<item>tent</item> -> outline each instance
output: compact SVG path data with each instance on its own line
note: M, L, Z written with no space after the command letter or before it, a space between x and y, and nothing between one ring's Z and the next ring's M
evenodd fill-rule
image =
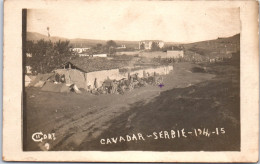
M28 75L25 75L25 87L28 87L32 80L31 79Z
M57 92L70 92L71 90L69 86L65 86L67 85L63 83L57 84L55 84L51 82L47 81L43 87L41 89L42 91Z
M67 93L73 91L76 93L81 93L81 92L75 84L69 85L68 85L64 83L59 83L57 84L47 81L43 87L41 89L42 91L57 92Z
M53 72L60 75L61 76L65 75L64 76L66 84L75 84L80 88L86 88L86 80L85 73L80 70L74 69L57 69Z
M41 80L37 82L34 86L35 87L40 87L41 88L45 83L46 82Z
M42 87L45 82L49 79L54 76L54 73L49 73L47 74L38 74L34 80L32 80L29 86L40 87Z

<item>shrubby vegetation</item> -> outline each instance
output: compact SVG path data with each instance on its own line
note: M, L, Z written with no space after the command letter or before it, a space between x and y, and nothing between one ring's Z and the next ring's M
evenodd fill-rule
M106 45L103 45L99 43L95 46L88 50L87 53L91 55L93 54L104 53L108 53L106 54L111 55L115 53L116 51L116 49L115 49L117 46L116 42L112 40L110 40L106 42Z
M27 65L31 66L31 70L33 74L44 73L48 73L62 64L68 60L73 58L72 51L71 53L70 48L69 41L59 41L54 43L54 42L44 40L40 40L35 42L31 41L27 41L26 44L26 54L30 54L26 58L26 65Z
M152 41L151 50L152 51L159 51L160 49L159 45L157 43L153 42Z
M181 50L184 50L184 47L181 45L165 45L162 49L163 52L167 52L169 50L179 50L177 51Z

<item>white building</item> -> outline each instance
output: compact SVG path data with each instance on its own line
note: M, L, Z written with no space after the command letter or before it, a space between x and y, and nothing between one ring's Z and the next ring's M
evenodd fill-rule
M139 49L143 49L142 48L143 45L144 49L151 49L152 48L152 44L155 43L157 45L158 45L159 48L163 48L164 46L164 42L160 40L143 40L139 42Z
M31 74L32 72L32 67L30 66L26 66L26 74Z
M116 47L116 49L126 49L126 46L124 45L119 46L121 47Z
M85 57L89 56L89 54L83 53L82 53L78 55L80 56L78 57Z
M29 57L27 58L32 57L32 53L26 53L26 57Z
M107 57L107 54L94 54L91 56L96 57Z
M107 54L91 54L93 55L89 54L83 53L78 55L80 56L78 57L107 57Z
M70 50L74 52L81 53L85 52L91 48L70 48Z

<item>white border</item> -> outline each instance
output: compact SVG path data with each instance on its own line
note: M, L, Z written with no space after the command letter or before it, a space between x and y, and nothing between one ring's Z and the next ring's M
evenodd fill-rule
M31 8L54 9L79 8L83 5L87 5L87 3L93 3L93 1L51 0L36 0L32 1L20 0L8 0L4 2L4 29L3 84L3 160L12 161L66 161L110 162L254 162L258 161L258 105L259 97L258 93L259 89L258 84L259 84L258 45L258 3L254 1L165 1L171 5L175 3L183 3L192 6L192 3L197 3L206 4L216 8L216 6L223 7L240 7L240 12L242 29L241 34L241 134L241 152L149 152L135 151L111 152L91 151L71 152L73 151L59 152L22 152L21 124L21 117L22 71L22 36L21 38L22 30L22 8ZM140 7L148 1L130 1L124 2L120 1L98 1L103 5L108 5L112 3L140 3ZM153 4L159 3L159 1L152 1Z

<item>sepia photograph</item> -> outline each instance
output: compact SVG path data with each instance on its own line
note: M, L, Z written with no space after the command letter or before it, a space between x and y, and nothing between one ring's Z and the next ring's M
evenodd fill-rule
M258 113L259 89L258 16L258 2L252 1L128 1L56 0L44 0L26 1L10 0L5 2L4 36L3 97L3 161L105 162L253 162L258 160L259 118Z
M27 39L23 46L24 56L23 132L24 136L23 141L24 151L77 151L88 150L117 151L133 150L156 151L240 151L240 21L239 8L217 8L193 9L197 12L181 10L177 5L167 10L180 10L177 16L174 11L166 15L160 14L161 10L154 9L144 12L142 9L132 12L131 8L123 9L112 12L114 9L109 6L93 15L91 8L86 7L84 11L76 10L72 12L57 10L28 9L23 10L26 32L23 36Z

